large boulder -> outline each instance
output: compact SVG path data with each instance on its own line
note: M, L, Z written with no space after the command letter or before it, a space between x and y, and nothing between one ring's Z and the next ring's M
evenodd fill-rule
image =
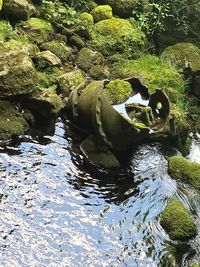
M91 45L93 46L104 55L111 55L117 53L117 52L122 53L126 52L129 53L129 56L137 53L143 49L145 44L145 36L143 32L138 28L136 24L135 24L129 20L117 18L112 18L110 19L102 20L95 24L91 32Z
M9 50L2 48L0 50L0 97L17 96L15 95L27 94L31 92L36 88L37 80L37 73L33 63L30 57L26 53L18 51Z
M175 65L178 70L186 74L188 79L188 75L190 78L192 83L191 85L193 94L200 97L200 50L198 47L191 43L183 42L185 43L180 43L167 47L161 55L161 57L168 61L172 64Z
M14 18L22 20L26 20L32 15L37 12L34 6L30 1L24 0L4 0L3 7L3 11L4 13L12 18L14 17Z

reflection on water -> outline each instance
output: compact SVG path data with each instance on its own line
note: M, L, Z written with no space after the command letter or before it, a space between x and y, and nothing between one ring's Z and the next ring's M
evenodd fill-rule
M199 203L194 196L190 203L185 195L178 192L176 182L171 179L167 173L167 161L161 153L158 145L142 145L133 156L129 167L114 174L91 174L85 169L82 157L74 154L71 139L65 137L63 124L60 120L56 126L56 134L52 137L46 137L40 141L28 139L15 147L9 147L5 150L2 149L0 156L0 209L1 213L0 236L0 245L1 249L0 260L2 266L96 266L175 266L169 255L176 254L180 262L190 254L190 250L178 249L176 243L170 240L159 224L159 216L170 196L177 195L180 199L184 195L184 201L196 211ZM192 245L196 251L199 243L197 236Z

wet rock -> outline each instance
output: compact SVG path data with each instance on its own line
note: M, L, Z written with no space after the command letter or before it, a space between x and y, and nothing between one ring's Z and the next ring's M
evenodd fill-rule
M17 33L23 36L25 35L30 41L30 42L34 43L39 44L52 40L54 35L54 29L52 25L48 21L41 19L32 17L27 20L27 21L19 23L16 27L16 29Z
M8 50L1 48L0 51L0 97L14 96L22 94L27 94L35 90L37 83L37 73L33 63L30 57L23 52Z
M54 54L50 51L46 50L48 51L43 51L38 53L34 59L35 64L38 70L42 70L48 67L57 66L61 66L62 64L60 59Z
M96 65L100 65L104 64L104 59L101 53L94 51L88 48L83 48L79 53L77 58L76 63L80 68L86 71L88 71L92 66Z
M103 20L112 18L113 14L112 13L112 8L108 5L101 5L99 6L98 6L91 11L91 13L93 17L95 22L97 22Z
M130 50L133 55L144 49L145 43L146 41L144 33L138 28L136 24L135 24L129 20L117 18L112 18L110 19L102 20L95 24L90 33L91 41L92 46L93 46L104 55L112 55L116 53L121 53L128 52L130 57Z
M24 101L26 105L34 114L42 116L48 118L52 118L57 116L62 107L62 101L60 97L52 90L48 89L38 89L37 92L36 92L24 100Z
M186 74L186 78L190 77L191 81L192 92L197 96L200 97L200 50L198 47L191 43L178 43L178 44L171 46L167 47L162 54L161 57L168 61L172 64L176 66L179 71L181 71Z
M85 78L82 71L80 70L75 70L70 72L69 72L62 75L57 78L57 79L59 86L60 91L62 96L65 97L69 96L70 91L74 88L81 84L85 79Z
M8 102L10 101L6 101L0 100L0 142L9 140L13 137L16 136L23 134L29 129L29 125L33 123L34 120L32 114L28 111L21 108L19 104L13 103Z
M169 159L169 172L172 177L176 179L179 179L194 186L196 189L200 190L200 164L193 162L190 161L184 158L185 157L174 156Z
M47 42L40 45L42 46L40 46L42 50L47 50L51 52L55 55L62 61L64 62L68 60L72 54L73 51L71 47L67 46L62 42L54 41L49 41L51 42Z
M4 0L3 8L3 12L11 18L15 17L14 18L22 20L26 20L32 15L36 13L36 10L34 6L30 1L22 0Z
M109 69L107 65L101 66L103 65L95 65L91 67L89 71L90 76L94 79L97 80L105 79L109 77L110 74Z
M166 231L169 235L171 239L179 240L183 241L193 237L197 234L197 228L190 213L189 212L179 200L174 199L169 202L167 206L163 212L161 216L161 222L160 220L161 225Z
M97 143L94 137L95 136L91 136L89 137L81 143L81 150L85 157L88 162L94 166L103 168L114 169L119 168L120 166L119 162L115 156L106 146L102 146L98 147Z

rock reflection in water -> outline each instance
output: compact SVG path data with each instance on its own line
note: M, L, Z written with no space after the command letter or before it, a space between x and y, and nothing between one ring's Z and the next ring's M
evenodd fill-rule
M149 146L143 144L133 156L130 166L117 173L107 173L100 172L95 175L86 169L82 158L74 149L70 138L66 139L63 124L60 120L56 126L56 131L54 137L46 136L42 143L35 140L28 139L20 144L2 151L0 155L0 193L1 197L0 208L1 212L0 239L1 252L0 257L1 266L132 266L157 266L161 260L164 265L169 259L168 254L171 255L170 249L174 244L165 243L170 241L160 225L158 216L163 209L168 197L176 193L176 183L167 175L167 162L156 144Z

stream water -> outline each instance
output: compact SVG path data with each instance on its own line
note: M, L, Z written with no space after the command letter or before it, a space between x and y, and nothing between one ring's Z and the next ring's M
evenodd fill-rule
M200 258L200 234L193 240L185 244L181 244L171 240L159 224L159 216L166 204L169 197L174 196L180 199L192 212L200 230L200 200L196 192L188 186L176 182L170 178L167 172L167 161L159 144L141 145L133 155L129 166L116 173L92 172L85 167L82 157L74 152L72 140L67 135L62 121L58 120L54 137L46 136L42 139L33 139L29 137L14 146L8 146L0 150L0 266L7 267L29 266L40 267L45 266L58 267L119 266L139 267L174 266L187 266L187 260L193 257ZM192 160L199 160L199 152L200 144L196 141L189 156Z

